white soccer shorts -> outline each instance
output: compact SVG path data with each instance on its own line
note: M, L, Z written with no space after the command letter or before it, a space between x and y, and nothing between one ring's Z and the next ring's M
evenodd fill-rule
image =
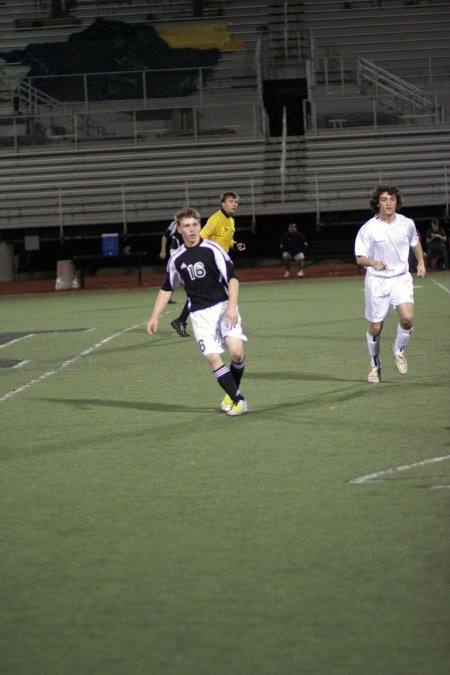
M237 324L231 328L226 324L225 317L228 301L225 301L208 308L191 312L190 317L194 336L203 355L225 352L226 346L225 337L232 337L237 338L243 341L247 341L247 337L242 333L241 320L240 316Z
M390 307L396 307L401 304L406 303L414 303L413 286L412 275L408 272L400 276L386 278L378 277L366 274L365 281L365 318L372 323L378 323L383 321L389 315Z

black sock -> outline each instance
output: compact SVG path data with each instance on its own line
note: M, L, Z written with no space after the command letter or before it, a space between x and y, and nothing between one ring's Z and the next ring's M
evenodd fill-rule
M190 311L190 309L188 301L186 301L181 313L178 318L182 323L186 324Z
M227 366L223 365L213 372L219 384L228 395L235 402L244 398L238 392L238 388L235 380L232 374Z
M245 360L240 363L237 363L233 361L231 361L230 366L230 371L234 378L237 386L239 390L242 377L244 373L245 365Z

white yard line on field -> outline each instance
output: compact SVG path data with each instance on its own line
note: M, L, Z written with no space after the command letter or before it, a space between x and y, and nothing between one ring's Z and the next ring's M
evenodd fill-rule
M440 288L445 292L450 295L450 289L449 289L445 286L443 284L439 283L433 279L431 279L432 284L433 283Z
M67 360L53 369L33 379L16 389L11 390L0 396L0 402L7 400L12 397L25 391L35 384L47 379L53 375L58 373L65 368L71 365L83 357L89 355L107 343L116 338L121 336L126 333L137 328L139 328L144 324L140 323L126 328L105 338L73 357Z
M2 344L0 344L0 349L8 346L8 347L19 342L23 340L31 337L36 334L32 333L27 333L27 334L17 338L11 340Z
M436 463L448 460L450 460L450 454L443 456L430 458L409 464L390 468L349 480L348 483L353 484L358 484L369 483L387 475L405 471L418 467Z

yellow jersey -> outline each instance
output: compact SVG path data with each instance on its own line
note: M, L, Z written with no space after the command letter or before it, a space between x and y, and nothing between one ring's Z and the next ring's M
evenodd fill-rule
M235 228L234 219L221 209L220 210L211 215L205 225L200 232L200 236L204 239L208 239L213 241L220 245L227 254L235 244L234 238Z

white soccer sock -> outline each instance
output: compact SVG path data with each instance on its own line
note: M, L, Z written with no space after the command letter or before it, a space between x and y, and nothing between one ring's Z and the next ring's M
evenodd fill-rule
M381 334L373 336L367 331L366 336L369 354L371 358L371 365L375 367L380 367L380 362L379 358L381 342Z
M408 342L412 333L412 328L407 330L403 329L399 323L397 330L397 334L394 345L394 351L398 352L403 350Z

